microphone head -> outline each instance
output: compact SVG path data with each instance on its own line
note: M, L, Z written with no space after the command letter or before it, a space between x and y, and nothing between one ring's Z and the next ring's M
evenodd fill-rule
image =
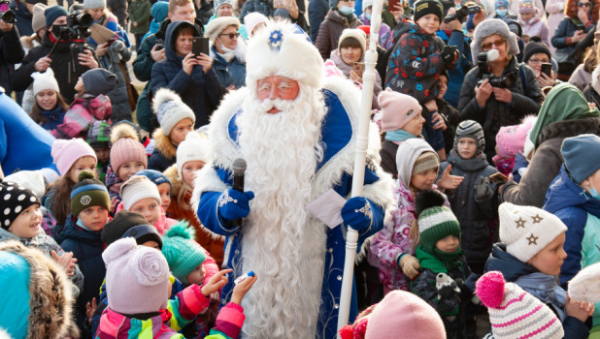
M234 160L232 168L234 173L234 174L243 175L247 167L247 165L245 160L241 158L238 158Z
M499 53L496 49L492 49L487 52L488 54L487 61L489 62L494 61L499 57Z

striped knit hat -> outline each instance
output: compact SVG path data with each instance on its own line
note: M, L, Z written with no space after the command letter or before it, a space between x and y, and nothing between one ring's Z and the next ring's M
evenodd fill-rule
M477 155L483 152L485 148L485 142L484 133L482 127L478 122L471 120L465 120L459 124L457 128L453 147L456 151L459 140L463 138L468 137L475 140L477 147Z
M74 217L77 218L80 212L90 207L97 206L101 206L110 211L111 205L110 197L107 189L104 184L94 177L93 173L87 170L81 172L78 177L78 183L73 188L70 195L71 201L71 212Z
M488 309L493 338L498 339L529 338L559 339L565 337L561 322L549 307L514 283L507 283L501 272L492 271L483 275L476 283L476 294Z
M416 209L418 216L418 224L421 242L426 249L433 250L438 241L450 235L460 238L461 233L459 223L456 217L448 207L444 206L445 202L445 198L442 193L435 190L425 190L418 193L415 201Z

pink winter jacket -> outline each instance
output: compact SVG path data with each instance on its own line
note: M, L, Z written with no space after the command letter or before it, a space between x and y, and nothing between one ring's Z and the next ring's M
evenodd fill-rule
M542 42L549 46L550 46L549 31L546 23L536 16L534 16L527 22L521 19L520 15L518 21L522 28L522 34L531 37L537 36L541 38ZM536 12L538 11L536 7Z
M95 97L85 93L82 97L75 99L64 116L63 124L58 126L52 131L52 135L56 138L63 139L69 139L79 137L86 138L89 127L97 120L107 120L110 124L110 117L112 113L112 108L110 98L101 94Z

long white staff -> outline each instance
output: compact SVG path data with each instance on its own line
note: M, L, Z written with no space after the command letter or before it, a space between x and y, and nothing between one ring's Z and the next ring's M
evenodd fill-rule
M376 46L379 39L379 31L382 19L383 0L374 0L372 11L372 18L370 32L370 44L365 56L365 70L363 76L363 84L360 110L362 114L359 121L355 160L353 173L352 190L352 197L362 196L363 191L363 187L370 119L372 104L373 91L375 80L375 69L377 58ZM348 323L352 294L352 287L354 279L353 271L358 239L358 232L351 227L348 227L346 238L346 251L341 294L340 299L340 306L338 318L338 331Z

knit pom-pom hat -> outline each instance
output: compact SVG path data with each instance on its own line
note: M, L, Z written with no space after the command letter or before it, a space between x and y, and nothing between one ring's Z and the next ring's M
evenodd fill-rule
M444 196L439 192L435 190L425 190L418 193L415 202L415 210L418 215L418 224L421 241L424 247L430 251L434 249L437 242L438 241L450 235L453 235L460 239L460 226L456 217L448 207L444 206L445 202Z
M86 170L81 172L78 177L79 181L73 188L70 195L71 199L71 212L74 217L77 218L80 212L92 206L100 206L110 210L111 206L110 197L107 189L103 183L96 178L92 172Z
M38 198L33 191L13 182L7 181L0 181L0 227L1 227L7 230L13 222L21 213L32 205L36 204L40 205L41 204Z
M148 158L145 149L139 140L139 136L133 127L128 124L120 124L113 127L110 137L110 140L112 144L110 155L111 166L115 174L118 174L119 169L124 163L134 161L143 163L145 168L147 166Z
M416 116L421 114L422 108L418 101L411 96L394 91L388 87L385 91L381 91L377 99L382 112L381 123L381 128L382 132L395 131L401 129L411 120Z
M187 222L180 222L169 229L163 238L163 243L162 252L167 260L170 269L173 275L185 284L188 283L186 278L189 274L206 260L206 254L204 249L197 243L193 240L195 236L195 232L193 228L189 227Z
M477 122L473 120L465 120L458 125L454 141L454 150L458 152L458 142L463 138L469 138L473 139L476 143L477 147L477 155L483 152L485 148L485 143L484 132L481 125Z
M584 301L592 303L600 302L600 263L596 263L582 269L574 278L569 281L568 288L568 294L572 300Z
M514 283L507 283L501 272L492 271L483 275L476 283L476 293L480 300L488 309L492 330L493 338L498 339L530 338L559 339L565 337L561 322L549 307Z
M498 147L498 154L501 158L508 159L515 158L518 152L524 149L527 135L535 123L537 118L536 116L527 116L520 125L509 126L501 127L496 136L496 143Z
M97 161L96 155L93 149L83 140L79 138L73 138L75 139L66 140L60 139L55 141L52 146L51 154L61 176L66 176L74 163L81 158L87 156L91 156Z
M194 124L196 119L196 118L191 108L184 103L179 95L173 91L166 88L162 88L158 90L154 96L152 104L153 111L156 115L164 135L169 136L175 125L185 118L190 118Z
M134 204L143 199L148 198L154 198L160 207L161 200L157 185L144 176L136 174L130 178L121 186L120 193L122 200L124 209L129 210Z
M182 180L182 171L185 163L192 161L200 161L207 163L210 161L209 152L208 138L202 136L198 133L194 131L188 133L185 139L177 148L177 154L176 159L178 179Z

